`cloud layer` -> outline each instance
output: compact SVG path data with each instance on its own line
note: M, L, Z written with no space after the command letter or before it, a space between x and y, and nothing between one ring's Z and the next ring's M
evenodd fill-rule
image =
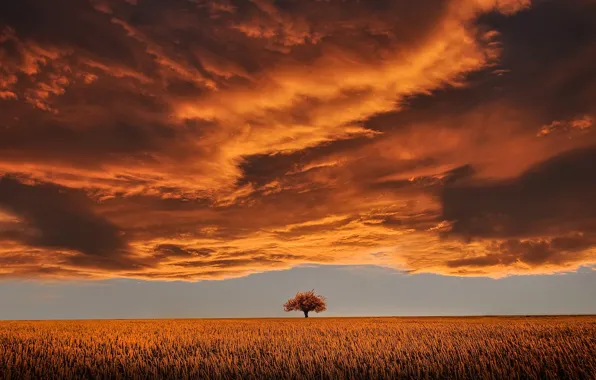
M306 264L375 264L417 273L499 277L513 274L554 273L596 264L596 174L593 169L596 158L596 25L596 4L588 1L471 0L375 1L173 0L60 0L49 2L25 0L0 4L0 276L11 277L188 279L226 278Z

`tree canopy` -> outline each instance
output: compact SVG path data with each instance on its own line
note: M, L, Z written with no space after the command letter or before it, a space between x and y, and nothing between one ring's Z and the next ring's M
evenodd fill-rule
M288 300L284 305L284 309L286 312L295 311L302 311L307 319L309 311L315 311L317 314L326 310L326 298L320 295L316 295L313 288L313 290L305 292L298 292L295 297Z

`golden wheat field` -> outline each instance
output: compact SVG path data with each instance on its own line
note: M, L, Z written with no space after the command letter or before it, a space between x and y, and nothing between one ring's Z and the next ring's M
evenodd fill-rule
M48 378L59 379L82 378L260 378L326 379L331 378L476 378L480 379L555 378L596 379L596 317L481 317L475 318L320 318L298 319L58 321L34 321L0 322L0 378Z

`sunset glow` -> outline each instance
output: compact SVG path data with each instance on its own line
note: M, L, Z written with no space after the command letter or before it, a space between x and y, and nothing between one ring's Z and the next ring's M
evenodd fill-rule
M556 274L596 266L596 2L589 0L552 1L508 0L332 1L208 0L19 0L0 3L0 278L193 280L233 278L305 265L375 265L412 273L501 278L521 274Z

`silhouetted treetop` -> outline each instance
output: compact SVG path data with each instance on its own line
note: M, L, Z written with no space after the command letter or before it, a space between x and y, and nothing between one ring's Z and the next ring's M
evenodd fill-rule
M284 305L284 309L286 312L295 311L302 311L307 319L309 311L315 311L317 314L326 310L326 297L319 295L315 295L314 289L306 292L298 292L295 297L288 300Z

